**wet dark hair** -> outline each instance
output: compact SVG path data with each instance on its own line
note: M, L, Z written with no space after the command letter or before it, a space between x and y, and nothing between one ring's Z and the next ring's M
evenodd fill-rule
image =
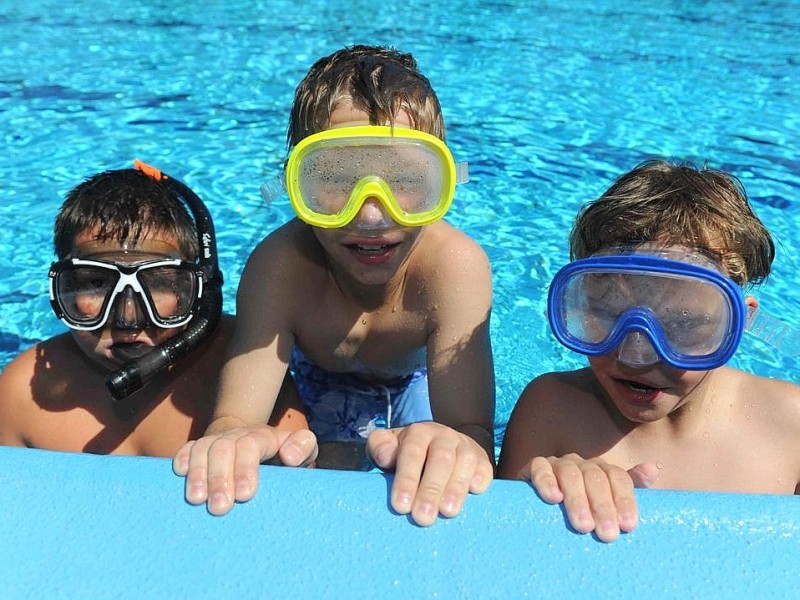
M760 283L769 275L775 255L774 243L769 232L753 211L742 183L730 173L706 168L698 169L690 164L676 164L661 160L651 160L642 163L616 180L602 196L582 207L570 234L570 253L572 259L585 258L604 248L615 246L633 246L646 242L660 242L670 245L681 245L701 250L719 263L727 275L741 286Z
M199 251L195 224L174 188L136 169L106 170L90 177L69 192L56 218L54 230L54 250L59 259L65 259L73 249L75 238L83 231L96 230L97 239L101 241L115 240L121 243L128 241L135 243L148 233L160 232L174 235L184 260L195 261Z
M287 136L287 144L290 149L304 138L329 128L331 113L344 102L351 102L353 107L368 113L371 124L394 124L395 116L402 111L407 112L413 128L445 139L445 129L439 101L429 81L419 70L416 61L411 54L380 46L356 45L344 48L318 60L311 68L296 89Z

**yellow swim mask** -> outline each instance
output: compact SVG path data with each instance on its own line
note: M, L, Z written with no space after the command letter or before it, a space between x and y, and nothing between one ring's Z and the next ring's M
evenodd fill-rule
M456 184L468 180L466 162L456 165L448 148L438 137L412 129L383 126L356 126L330 129L305 138L296 145L286 163L284 183L291 202L299 218L314 226L325 228L342 228L354 219L367 199L377 199L394 221L403 226L420 226L430 224L443 217L452 202ZM275 195L266 183L261 189L265 197Z

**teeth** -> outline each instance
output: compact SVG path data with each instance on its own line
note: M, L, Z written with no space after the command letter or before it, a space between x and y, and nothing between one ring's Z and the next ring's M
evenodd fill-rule
M652 387L637 383L629 381L630 382L627 382L629 387L637 391L648 391L654 389Z
M386 251L389 247L386 245L379 245L371 246L357 245L358 252L371 253L380 253Z

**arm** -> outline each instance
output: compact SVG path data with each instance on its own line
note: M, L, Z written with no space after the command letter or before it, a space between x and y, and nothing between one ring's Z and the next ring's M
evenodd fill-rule
M427 301L433 309L429 317L430 328L427 339L427 358L430 399L434 422L416 424L403 428L373 432L368 441L368 451L376 464L385 469L394 468L396 473L391 494L391 505L400 514L409 514L420 525L431 525L439 514L450 517L458 514L468 494L485 492L493 477L494 454L493 421L495 404L494 375L489 329L492 296L490 268L485 253L473 242L459 233L457 238L448 238L444 244L425 253L429 256L436 256L439 262L432 269L431 281L425 282L432 291Z
M308 464L316 458L316 440L311 432L303 429L292 432L277 429L267 424L273 411L285 376L294 338L292 331L293 308L295 304L291 275L298 261L291 261L291 248L287 249L286 236L280 234L274 239L268 238L253 252L243 273L237 297L237 318L236 327L221 374L216 406L211 422L202 438L183 447L175 457L173 465L177 474L186 476L186 499L193 504L207 503L209 511L215 514L224 514L232 508L234 501L246 501L255 494L258 484L258 468L261 463L276 456L285 464L294 465Z
M34 402L32 387L35 374L36 356L37 345L18 356L5 368L0 376L0 445L26 447L25 439L26 421L31 416L30 409Z

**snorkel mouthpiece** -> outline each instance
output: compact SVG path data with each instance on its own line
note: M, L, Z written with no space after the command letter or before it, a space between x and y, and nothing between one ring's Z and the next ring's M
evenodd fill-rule
M107 377L106 385L115 400L122 400L143 387L156 373L173 364L193 351L211 334L218 324L222 308L221 285L215 286L213 291L207 295L198 312L194 317L185 331L156 347L141 357L128 363Z
M220 320L222 311L222 294L223 276L219 270L215 234L211 216L201 199L187 186L178 180L163 174L158 170L137 160L134 164L135 168L173 188L185 203L194 218L200 250L199 262L203 275L203 293L199 307L184 331L156 347L146 354L124 365L107 377L106 385L115 401L120 401L142 388L156 374L180 360L201 345L213 332ZM135 411L135 407L122 414L122 418L129 418Z

